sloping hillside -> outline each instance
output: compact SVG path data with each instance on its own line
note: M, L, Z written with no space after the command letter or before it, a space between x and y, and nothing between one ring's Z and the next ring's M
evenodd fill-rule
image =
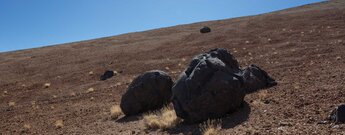
M345 13L345 0L334 0L280 11L261 15L183 25L92 40L40 48L4 53L0 53L0 133L5 134L18 134L22 133L35 134L165 134L198 133L198 125L179 125L175 128L164 131L156 131L146 130L140 117L134 117L127 119L111 120L109 110L112 105L118 104L128 84L134 77L147 70L158 69L166 71L175 79L194 55L216 48L227 48L237 59L242 67L252 64L259 65L278 81L278 86L247 95L245 99L247 106L223 119L221 134L274 134L344 134L345 125L334 126L330 124L316 124L325 119L335 106L345 101ZM99 81L99 76L108 69L124 72L106 81ZM206 25L212 29L211 33L203 34L199 33L199 29ZM57 129L54 124L58 120L63 120L63 127ZM44 88L45 83L50 83L50 87ZM91 93L88 88L95 88Z

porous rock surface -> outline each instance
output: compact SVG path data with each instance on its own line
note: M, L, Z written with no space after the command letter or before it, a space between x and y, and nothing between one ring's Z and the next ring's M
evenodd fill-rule
M162 71L156 70L151 70L153 71L148 71L134 79L132 83L129 86L127 90L122 97L120 105L121 109L125 115L133 115L161 108L170 101L172 93L171 94L171 89L173 84L172 80L168 74Z
M276 85L276 82L272 78L268 76L266 72L254 65L252 65L243 70L240 69L238 63L232 55L225 49L218 49L218 48L205 53L195 56L183 73L182 72L172 89L173 97L173 102L174 108L178 117L183 118L186 122L191 123L203 121L208 119L221 117L228 113L232 112L239 108L243 103L245 94L259 89Z

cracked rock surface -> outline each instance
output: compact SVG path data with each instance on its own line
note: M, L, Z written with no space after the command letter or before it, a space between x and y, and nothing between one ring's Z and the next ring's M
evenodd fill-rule
M194 57L187 68L179 77L176 83L172 88L174 108L178 116L182 118L187 122L191 123L203 121L208 119L221 117L228 113L232 112L239 108L243 104L243 100L246 93L252 92L256 90L276 85L276 82L264 71L255 65L251 65L247 68L243 70L239 68L238 62L236 60L226 49L218 49L218 48L205 53L201 54Z

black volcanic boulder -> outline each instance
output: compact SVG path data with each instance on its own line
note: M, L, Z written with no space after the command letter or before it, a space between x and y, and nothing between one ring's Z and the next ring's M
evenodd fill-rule
M109 70L105 71L105 72L102 76L101 74L100 80L105 80L112 77L113 75L114 77L114 72Z
M200 33L207 33L211 32L211 29L209 27L205 26L204 27L200 29Z
M152 70L154 71L148 71L134 79L123 96L122 97L121 101L120 106L124 114L128 116L129 115L133 115L161 108L170 101L172 93L171 94L171 89L173 84L172 80L168 74L162 71L156 70Z
M173 97L173 103L177 116L184 119L188 123L200 122L209 119L222 117L223 116L238 109L243 103L245 94L249 91L272 86L276 84L274 80L268 76L266 72L253 65L244 70L240 70L238 63L232 55L226 49L215 49L205 53L201 54L193 58L193 59L187 68L179 77L172 89Z

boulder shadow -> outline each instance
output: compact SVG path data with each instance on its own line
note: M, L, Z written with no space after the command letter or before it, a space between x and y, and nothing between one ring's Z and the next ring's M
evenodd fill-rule
M249 115L251 111L249 104L245 101L243 102L243 106L236 111L227 115L226 117L222 118L222 129L227 129L232 128L248 120Z
M178 124L174 127L166 130L170 134L182 134L180 133L187 135L197 135L201 134L200 130L199 129L199 125L200 123L193 124L189 124L184 122L182 122Z
M243 104L243 106L236 111L225 116L221 118L218 118L222 121L221 126L222 129L227 129L232 128L248 120L249 115L251 111L250 107L248 103L244 101ZM179 133L185 134L200 135L201 133L199 127L200 124L203 124L201 123L190 124L184 122L180 123L174 127L166 131L170 134L181 134Z
M140 115L135 115L131 116L124 116L121 118L116 120L116 122L120 123L124 123L129 122L136 121L140 120L142 116Z

